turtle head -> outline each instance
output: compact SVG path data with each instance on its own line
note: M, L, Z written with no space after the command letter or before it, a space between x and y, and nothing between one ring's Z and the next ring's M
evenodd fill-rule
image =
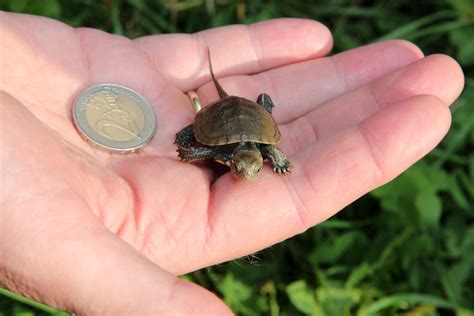
M235 150L232 156L232 161L230 165L231 171L233 175L237 177L242 179L249 180L256 178L263 164L263 159L259 149L255 146L238 146Z

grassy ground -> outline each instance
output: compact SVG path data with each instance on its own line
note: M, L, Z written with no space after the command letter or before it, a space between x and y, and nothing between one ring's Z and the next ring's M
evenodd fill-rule
M0 0L0 9L49 16L75 26L90 26L133 37L149 34L176 32L191 32L233 23L248 23L282 16L305 17L321 21L333 30L336 52L383 39L402 38L413 41L427 53L443 53L451 55L461 63L466 76L466 88L454 107L453 126L443 143L428 156L395 180L358 200L332 219L294 238L247 258L196 272L186 276L221 296L237 314L248 315L474 315L474 105L474 0L465 0L317 1L270 0L266 1L214 1L192 0L183 1L105 0L59 1ZM30 303L0 290L0 315L50 315L54 312L43 306L32 307Z

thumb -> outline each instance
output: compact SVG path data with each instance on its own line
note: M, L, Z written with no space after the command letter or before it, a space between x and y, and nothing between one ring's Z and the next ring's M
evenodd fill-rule
M127 244L104 229L99 233L93 233L89 230L79 230L67 236L44 236L48 239L40 237L33 240L24 239L20 244L6 249L0 280L8 288L21 294L61 309L79 314L116 315L124 314L139 315L186 315L190 314L223 315L231 313L220 300L211 293L189 282L179 279L150 262ZM29 245L29 249L22 250L25 243ZM47 242L53 237L57 242Z
M79 188L71 185L73 163L59 157L64 151L56 149L64 143L57 140L54 134L35 118L27 108L8 94L0 92L0 108L3 123L0 127L1 168L0 213L0 285L20 294L63 310L78 314L97 315L172 315L193 314L224 315L231 314L228 308L213 294L193 284L177 278L155 265L126 243L106 229L90 209ZM56 163L64 160L68 163Z

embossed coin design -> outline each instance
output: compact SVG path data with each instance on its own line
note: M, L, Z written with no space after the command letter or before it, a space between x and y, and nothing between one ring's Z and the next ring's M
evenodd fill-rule
M87 140L104 149L115 152L132 152L142 147L149 142L155 133L156 129L156 117L153 109L143 96L131 89L126 87L114 84L98 84L90 87L81 92L76 99L73 109L73 116L74 122L78 130Z

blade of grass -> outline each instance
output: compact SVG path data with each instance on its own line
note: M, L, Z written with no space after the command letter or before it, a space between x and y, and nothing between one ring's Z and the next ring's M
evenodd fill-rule
M281 3L281 10L283 14L293 13L293 15L301 15L301 13L308 13L312 15L323 16L336 16L359 17L375 17L383 15L384 11L378 7L348 6L337 4L334 5L326 3L323 5L314 5L309 6L303 2L297 2L293 1L289 3Z
M319 224L317 228L324 229L350 229L363 226L370 224L370 221L358 221L360 222L355 221L351 221L335 219L331 219L326 221Z
M120 17L120 10L119 6L118 1L112 1L111 10L111 16L113 27L113 31L114 33L119 35L123 35L123 29Z
M373 271L376 271L384 266L385 262L387 262L391 256L392 256L395 251L395 249L405 242L408 239L413 236L414 232L413 228L411 227L406 227L401 233L388 244L386 246L384 250L381 254L378 260L372 265Z
M164 32L169 32L171 33L176 31L174 26L168 21L162 17L162 15L156 12L157 10L149 7L146 1L138 0L128 0L129 4L141 13L145 17L148 19L160 29ZM161 33L157 29L155 33Z
M456 12L452 11L441 11L430 15L426 16L407 24L402 26L387 34L375 40L376 41L380 41L397 38L405 38L415 31L420 29L424 26L437 21L444 19L453 18L457 17Z
M385 297L375 302L360 310L357 315L360 316L364 316L379 315L383 309L402 304L427 304L436 306L442 308L454 310L458 308L456 305L449 302L441 298L434 296L415 293L408 293L404 294L401 294L390 296Z
M446 147L442 153L444 154L436 160L433 165L434 167L439 168L444 164L453 153L457 151L460 146L474 129L474 120L470 122L468 120L464 125L460 126L460 129L454 135L451 140L446 146Z
M441 34L446 33L451 31L465 26L469 24L469 22L459 20L461 21L450 21L429 27L425 29L415 32L411 35L405 37L405 39L412 41L417 39L426 37L430 35L437 34Z
M0 295L3 295L8 298L16 301L33 307L39 310L52 314L56 316L65 316L69 315L68 313L61 311L40 303L31 300L16 294L7 290L3 288L0 288Z

